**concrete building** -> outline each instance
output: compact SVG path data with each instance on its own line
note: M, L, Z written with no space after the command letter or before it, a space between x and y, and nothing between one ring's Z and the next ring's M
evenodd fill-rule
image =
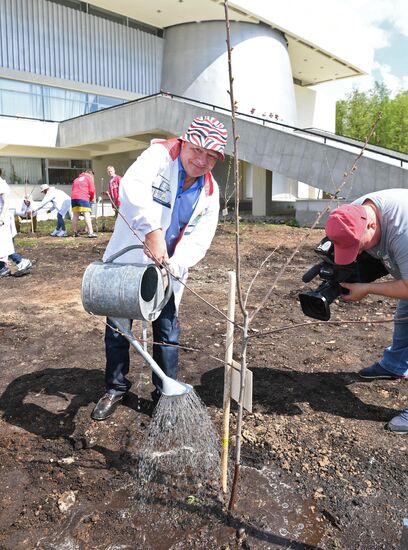
M178 135L196 114L214 113L230 128L229 86L223 0L162 0L146 1L118 0L113 4L108 0L0 0L0 165L16 194L22 195L27 187L38 198L37 186L43 181L69 190L72 179L84 168L93 166L99 193L102 189L106 165L112 164L122 174L156 135ZM322 190L334 193L360 147L349 140L336 141L334 134L335 108L312 86L337 79L364 74L370 71L374 51L359 42L358 30L348 23L346 41L343 26L333 19L328 5L327 13L305 13L303 3L290 1L237 0L229 2L233 51L234 91L239 113L239 157L241 161L241 201L256 215L268 215L291 204L319 198ZM407 186L407 158L377 150L366 154L362 160L360 172L345 191L352 197L364 189ZM228 202L233 184L229 159L217 168L216 175L222 187L223 203ZM231 139L226 153L232 151Z

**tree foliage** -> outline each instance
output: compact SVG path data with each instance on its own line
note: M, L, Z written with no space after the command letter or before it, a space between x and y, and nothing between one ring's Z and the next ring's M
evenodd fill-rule
M376 82L373 88L367 92L362 92L355 89L343 100L338 101L336 107L336 134L364 141L369 133L370 129L376 118L378 111L382 114L375 131L370 140L373 145L408 154L408 90L399 92L394 98L390 98L390 92L385 85Z

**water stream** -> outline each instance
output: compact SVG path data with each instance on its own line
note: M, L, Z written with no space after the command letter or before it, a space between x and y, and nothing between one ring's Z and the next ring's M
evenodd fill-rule
M324 533L325 523L318 513L315 502L302 499L297 493L297 488L287 483L285 475L272 465L266 465L260 470L242 466L239 498L235 513L239 519L232 526L221 501L219 489L220 469L220 449L219 438L205 406L192 389L188 394L177 397L162 396L157 406L146 439L137 443L137 466L129 484L118 488L108 487L106 498L99 502L88 502L78 507L56 532L45 534L36 546L45 550L77 550L88 547L81 544L93 532L95 550L126 550L132 548L164 550L174 546L176 540L179 548L187 548L197 541L209 541L216 547L227 547L236 536L235 531L239 525L257 548L262 549L300 547L301 543L316 548ZM102 526L87 519L96 516L111 524L111 531L102 543L94 531Z
M212 424L206 408L196 393L192 390L185 395L174 397L162 396L157 404L146 440L141 448L138 472L141 498L149 500L157 496L157 492L163 497L164 493L168 492L172 493L172 499L198 499L200 494L211 486L218 487L220 471L220 451L219 438Z

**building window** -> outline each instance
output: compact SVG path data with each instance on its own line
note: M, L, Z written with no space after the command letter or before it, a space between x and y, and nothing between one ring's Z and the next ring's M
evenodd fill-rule
M9 184L18 185L25 185L27 190L27 194L31 195L36 187L44 183L51 185L71 185L73 180L82 172L93 167L91 161L86 159L47 159L16 157L0 157L0 167L2 170L2 176Z
M41 85L0 78L0 115L24 117L57 122L86 114L124 103L124 99L115 98L88 93Z
M45 182L44 164L42 159L35 158L13 157L0 157L0 167L2 170L2 177L10 184L19 184L27 186L27 193L30 194L35 186L40 185Z
M48 181L49 185L71 185L73 180L83 171L91 168L91 161L79 159L78 160L58 159L49 159L48 164Z

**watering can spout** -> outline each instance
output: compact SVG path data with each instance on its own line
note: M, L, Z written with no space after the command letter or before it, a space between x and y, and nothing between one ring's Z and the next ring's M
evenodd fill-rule
M180 396L189 393L193 387L191 385L184 383L178 381L170 378L163 373L164 377L162 380L162 394L169 397L176 396Z
M172 379L165 374L149 353L145 350L134 336L131 330L130 322L128 319L114 318L110 318L113 323L121 333L145 360L154 373L158 376L162 383L162 391L163 395L170 397L180 396L190 392L192 388L191 385Z

